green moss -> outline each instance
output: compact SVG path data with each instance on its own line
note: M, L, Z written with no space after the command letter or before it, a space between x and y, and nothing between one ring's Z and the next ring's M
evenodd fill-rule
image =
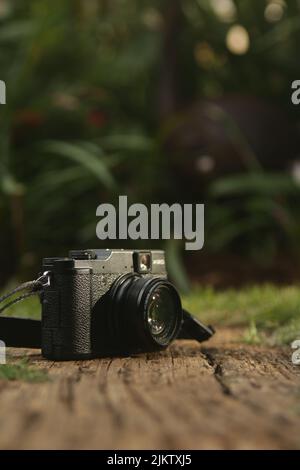
M260 344L263 342L263 338L261 334L259 333L255 322L252 319L249 326L244 333L242 340L243 341L248 344Z
M29 383L43 382L48 380L48 374L43 370L37 369L29 365L29 361L25 358L17 362L18 363L10 364L0 365L0 379L15 381L19 380L20 381L31 382Z

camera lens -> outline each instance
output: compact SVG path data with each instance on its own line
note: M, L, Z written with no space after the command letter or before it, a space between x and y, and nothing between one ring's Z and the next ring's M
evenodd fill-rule
M111 316L110 320L111 328L111 339L118 344L118 349L123 352L142 351L149 351L166 347L171 341L177 337L181 326L182 318L182 308L180 298L175 288L171 283L164 279L159 277L144 277L138 274L125 274L116 280L111 289L110 297L111 301Z
M149 299L149 303L147 309L147 319L149 327L150 333L154 336L161 335L168 332L169 330L173 330L176 322L176 315L173 313L176 312L176 305L174 305L174 299L171 292L167 286L163 285L156 288L151 294Z

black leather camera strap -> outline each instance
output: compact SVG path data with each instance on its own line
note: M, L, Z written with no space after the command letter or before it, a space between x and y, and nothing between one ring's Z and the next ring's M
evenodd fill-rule
M41 321L22 318L10 317L0 317L0 338L7 346L16 347L41 348ZM184 310L184 318L182 328L180 333L177 339L193 339L202 342L207 340L214 334L214 330L211 326L207 326L202 323L196 318Z
M20 347L41 348L41 321L22 318L0 316L0 341L4 342L6 346ZM44 275L36 280L25 282L8 293L0 297L0 314L5 310L13 305L41 292L45 283L45 277ZM20 292L20 295L14 298L13 297Z
M183 322L181 330L179 334L178 339L193 339L199 341L197 342L202 342L208 340L215 332L214 328L210 325L206 326L195 317L185 310L183 308Z
M0 341L4 341L5 345L8 347L41 348L41 321L21 318L11 317L0 317Z

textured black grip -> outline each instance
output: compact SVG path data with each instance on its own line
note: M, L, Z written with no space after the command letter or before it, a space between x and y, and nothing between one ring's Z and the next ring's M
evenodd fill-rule
M91 343L91 322L92 300L92 291L91 274L89 269L69 269L62 273L54 273L51 280L51 286L45 288L42 297L42 353L45 357L56 360L63 360L81 358L90 356L92 352Z

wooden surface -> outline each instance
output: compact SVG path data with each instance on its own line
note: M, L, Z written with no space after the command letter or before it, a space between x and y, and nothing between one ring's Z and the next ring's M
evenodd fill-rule
M47 369L51 381L44 383L33 384L22 382L0 381L0 449L9 449L199 449L206 448L229 449L266 448L300 448L300 366L292 366L290 349L272 349L248 346L234 342L229 331L219 331L213 340L202 345L188 341L174 343L166 352L127 358L105 359L80 362L53 363L42 359L37 350L26 351L32 366ZM10 350L13 360L17 360L25 351Z

